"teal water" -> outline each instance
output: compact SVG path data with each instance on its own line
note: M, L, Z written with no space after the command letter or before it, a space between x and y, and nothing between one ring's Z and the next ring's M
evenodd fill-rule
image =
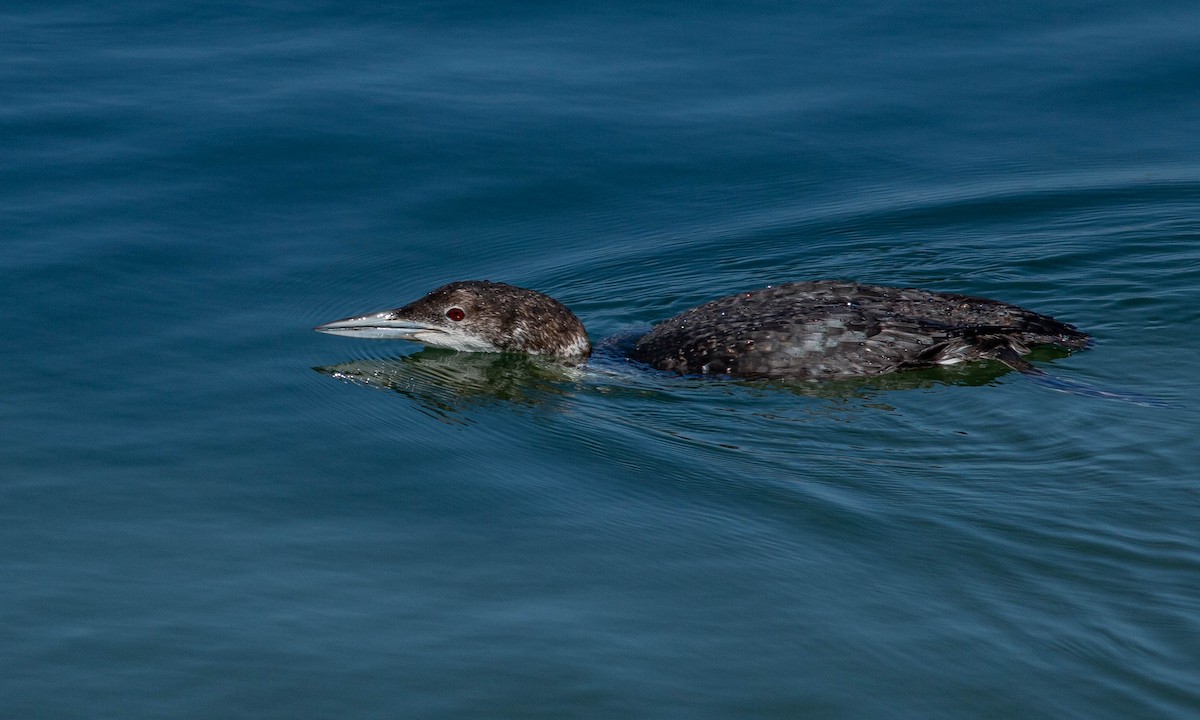
M397 9L319 4L17 4L0 11L0 236L5 325L0 414L0 718L215 718L1193 718L1200 714L1200 415L1192 399L1200 344L1200 9L1175 2L906 6L863 3L714 5L409 4ZM404 303L449 280L487 277L537 289L565 301L599 340L643 327L701 301L775 282L833 277L990 296L1054 315L1097 336L1091 351L1037 360L1061 384L1120 394L1066 392L990 365L810 388L666 378L604 352L579 375L516 359L450 354L311 333L316 323Z

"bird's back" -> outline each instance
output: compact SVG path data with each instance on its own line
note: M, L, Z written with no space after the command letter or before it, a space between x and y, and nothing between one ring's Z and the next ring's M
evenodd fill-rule
M1070 348L1085 348L1089 337L1071 326L1014 305L978 297L837 281L794 282L725 297L694 308L663 322L637 341L632 357L659 369L687 374L721 374L742 377L824 379L880 374L902 369L993 357L1018 366L1020 356L1036 345L1052 344Z

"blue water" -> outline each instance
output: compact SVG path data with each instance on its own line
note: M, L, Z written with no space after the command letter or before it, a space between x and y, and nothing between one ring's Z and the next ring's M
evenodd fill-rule
M1193 3L898 3L864 0L847 4L401 4L16 3L0 11L0 281L5 292L0 484L0 718L1196 718L1200 712L1200 415L1193 400L1200 343L1200 10ZM1050 384L990 364L809 388L674 378L646 372L608 351L578 375L515 358L457 355L312 333L313 324L404 303L451 279L497 279L553 294L575 310L597 341L633 332L696 303L774 282L834 277L990 296L1054 315L1097 336L1090 351L1038 356Z

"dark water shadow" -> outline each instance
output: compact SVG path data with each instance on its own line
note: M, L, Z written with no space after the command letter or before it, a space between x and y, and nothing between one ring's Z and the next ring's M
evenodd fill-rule
M853 378L842 380L808 381L750 381L755 385L809 397L842 400L854 399L869 400L884 394L949 386L976 387L992 384L1004 376L1015 371L999 362L983 361L964 365L918 369L864 378Z
M996 383L1001 377L1018 371L994 359L966 363L915 369L869 377L816 381L782 381L778 380L756 381L760 385L812 397L838 399L869 399L884 393L925 389L941 386L977 387ZM1065 358L1072 352L1061 348L1047 346L1036 349L1024 358L1032 362L1044 363Z
M834 399L869 399L885 392L925 389L937 386L980 386L994 383L1003 376L1017 371L997 361L986 360L967 364L918 369L867 378L813 382L768 381L762 384L806 396ZM1067 394L1158 408L1177 408L1177 404L1147 395L1113 388L1097 387L1081 380L1059 377L1047 372L1044 367L1035 365L1032 370L1019 373L1027 380L1050 390ZM1035 350L1024 359L1037 363L1043 363L1064 358L1073 353L1064 349L1047 346Z

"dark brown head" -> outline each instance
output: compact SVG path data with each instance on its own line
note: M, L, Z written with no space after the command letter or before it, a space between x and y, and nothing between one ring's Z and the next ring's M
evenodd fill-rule
M403 339L422 343L429 346L469 352L515 352L551 356L570 362L581 362L591 354L591 345L582 323L561 303L544 294L506 284L487 281L459 281L440 287L421 298L401 308L334 321L314 328L320 332L357 337Z

